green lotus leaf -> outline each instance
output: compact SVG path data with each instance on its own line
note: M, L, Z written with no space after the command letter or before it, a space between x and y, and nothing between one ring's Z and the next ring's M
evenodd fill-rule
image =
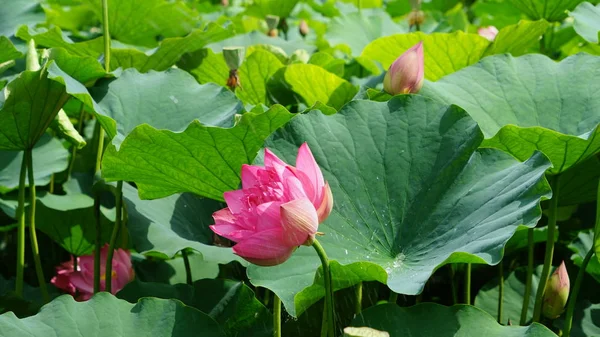
M567 11L574 9L579 3L583 2L583 0L530 0L526 1L518 0L510 0L511 4L533 20L544 19L548 21L562 21L567 15Z
M421 96L404 95L395 97L388 102L352 101L334 115L326 116L316 111L298 116L267 140L266 145L287 162L293 163L299 146L307 141L331 188L335 200L333 213L318 229L326 235L319 238L329 257L339 264L333 272L334 288L339 289L367 280L385 281L392 291L404 294L419 294L434 270L447 263L466 262L495 264L500 260L504 246L519 225L534 226L541 215L539 201L550 194L543 175L550 163L539 153L523 163L500 151L492 149L477 150L484 137L477 125L460 107L444 105ZM313 276L321 263L312 248L302 246L283 264L272 267L248 266L248 276L254 285L269 288L280 297L291 315L297 316L324 295L321 278Z
M62 145L60 141L48 135L43 135L33 148L34 179L37 186L42 186L48 184L52 174L63 171L67 168L69 153ZM18 188L20 170L22 165L23 151L0 151L0 193L4 193Z
M522 160L529 158L535 151L541 151L550 159L553 165L549 172L556 175L583 161L600 151L600 130L597 126L600 122L600 96L596 95L600 88L600 82L593 80L600 76L600 58L584 54L569 57L558 63L542 55L533 54L515 58L509 55L497 55L483 59L477 64L450 75L434 83L427 82L420 93L426 96L433 97L447 103L457 104L466 110L478 123L487 139L481 146L501 149Z
M239 75L241 86L236 89L236 94L239 99L246 104L256 105L263 104L268 106L270 102L267 91L267 82L283 65L275 55L267 51L261 50L257 50L248 56L242 65L239 70Z
M4 314L0 316L0 336L5 337L79 336L84 337L97 336L99 330L113 337L128 337L132 336L147 337L179 337L196 336L199 330L205 337L220 337L225 336L217 322L209 316L196 309L186 306L178 301L153 298L143 298L135 305L119 299L107 293L103 292L94 296L91 300L83 302L76 302L71 295L63 295L42 308L40 312L35 316L19 319L11 312ZM155 323L160 322L160 324L149 324L149 322Z
M155 200L141 200L138 196L138 191L129 184L123 184L123 199L127 208L128 216L128 229L134 247L139 253L171 258L184 248L191 248L201 253L205 261L217 263L227 263L234 260L242 260L234 255L231 249L213 246L213 234L208 226L213 223L212 213L223 207L221 203L208 199L199 198L190 193L178 194Z
M403 28L396 24L386 12L379 11L366 13L360 12L356 12L333 18L327 27L327 31L325 37L329 43L333 46L340 44L346 44L350 49L354 57L361 55L364 48L372 41L382 37L400 33L407 33L406 28Z
M574 19L574 28L577 33L589 42L597 44L599 43L600 24L600 3L595 6L588 2L582 2L570 14Z
M13 35L18 27L22 25L27 25L39 23L44 21L44 13L39 3L34 0L4 0L2 3L2 9L0 12L0 35L8 36L9 37Z
M167 130L158 130L146 124L140 125L133 129L121 145L119 152L113 147L108 147L103 157L102 169L103 177L109 181L123 180L136 182L141 199L152 199L165 197L175 193L188 192L222 201L224 192L237 189L240 181L240 170L243 163L251 163L266 138L274 131L289 121L293 116L283 107L276 105L264 113L248 112L242 115L239 122L231 128L205 126L194 120L183 132L178 133Z
M534 323L529 326L503 326L497 323L494 318L476 307L464 305L458 305L447 307L432 303L425 303L410 307L400 307L394 304L382 304L367 309L353 320L352 326L366 326L389 332L389 336L394 337L406 336L419 337L437 336L442 337L467 336L479 336L484 330L486 336L493 337L556 337L554 333L544 326L538 323Z
M90 90L98 107L96 112L106 117L100 120L113 144L118 147L128 134L138 125L146 124L155 128L181 132L194 120L199 120L205 125L214 126L229 127L233 126L233 115L242 112L242 104L229 90L214 84L199 85L187 72L177 69L170 69L164 72L151 71L147 73L140 73L135 69L126 69L117 79L104 81Z
M148 47L153 47L158 44L157 37L161 36L166 38L183 36L190 32L194 27L196 18L194 12L182 2L170 2L162 0L108 0L108 12L110 35L124 43ZM89 4L99 20L102 18L102 0L84 0Z
M148 283L137 281L131 283L118 293L119 298L135 303L144 297L155 297L167 299L176 299L191 307L195 308L207 314L222 326L226 334L230 336L272 336L272 318L270 313L256 297L254 293L249 287L238 281L217 279L219 280L198 280L191 285L185 284L168 285L157 283Z
M593 248L594 242L594 230L586 230L578 233L576 238L568 245L568 248L574 253L571 257L572 262L580 268L585 257L589 250ZM600 282L600 263L599 259L595 258L591 258L586 268L586 272L592 276L596 281Z

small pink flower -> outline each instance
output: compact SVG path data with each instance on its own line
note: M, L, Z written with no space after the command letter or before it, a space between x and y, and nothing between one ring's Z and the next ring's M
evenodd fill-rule
M423 44L422 41L417 44L406 51L395 60L390 67L384 78L384 90L388 93L392 95L412 93L416 93L422 88L424 77L424 63Z
M73 271L73 259L60 265L57 269L57 275L50 280L56 287L63 290L72 295L78 292L77 301L87 301L93 294L94 270L94 255L89 255L78 257L78 269ZM111 293L115 294L119 291L124 288L126 284L133 280L135 275L132 266L129 252L122 249L116 249L113 254L111 280ZM108 243L101 250L100 269L101 275L100 290L104 291L106 284L106 263L108 251Z
M499 32L497 28L493 26L488 26L486 27L480 27L478 30L478 34L483 37L489 40L490 41L494 41L495 38L498 33Z
M242 189L223 193L228 207L213 213L215 224L209 227L217 234L238 243L232 248L235 253L252 263L264 266L272 266L282 263L288 259L297 246L311 243L319 226L329 215L333 206L333 197L328 183L324 181L322 173L306 142L299 149L295 167L285 163L269 150L265 148L264 166L242 165Z

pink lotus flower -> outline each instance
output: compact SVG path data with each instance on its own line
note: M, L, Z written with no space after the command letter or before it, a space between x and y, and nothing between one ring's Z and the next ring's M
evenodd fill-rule
M333 206L333 197L328 183L324 181L322 173L306 142L299 149L295 167L288 165L269 150L265 148L264 166L243 165L241 173L242 177L242 189L223 193L228 207L213 213L215 224L209 227L219 235L236 242L233 248L234 253L255 264L263 266L274 266L287 260L299 245L311 245L319 225L329 216Z
M480 27L478 30L478 34L483 37L489 40L490 41L494 41L495 38L498 33L499 32L497 28L493 26L488 26L486 27Z
M401 55L393 62L385 76L384 81L384 90L391 95L412 93L416 93L422 88L424 77L424 65L423 44L422 41L409 49Z
M89 255L78 257L78 267L76 272L73 267L73 258L57 267L57 275L51 279L51 283L57 287L74 296L78 291L77 301L87 301L93 294L94 270L94 255ZM115 249L112 262L113 268L111 278L111 293L115 294L119 291L124 288L126 284L133 280L135 274L132 267L130 255L128 251L121 249ZM108 243L101 250L101 275L100 290L104 291L106 283L106 277L105 272L108 249Z

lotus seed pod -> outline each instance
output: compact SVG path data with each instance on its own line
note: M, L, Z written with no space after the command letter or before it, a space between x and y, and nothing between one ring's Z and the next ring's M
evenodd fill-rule
M425 21L425 15L423 11L419 10L414 10L409 13L408 18L409 26L411 27L416 25L419 26Z
M245 53L245 47L223 47L223 56L229 69L234 70L239 69L244 59Z

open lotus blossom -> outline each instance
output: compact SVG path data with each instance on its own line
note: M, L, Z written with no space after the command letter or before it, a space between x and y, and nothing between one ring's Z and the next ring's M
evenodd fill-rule
M94 270L94 256L92 254L76 258L78 262L77 270L74 270L73 258L57 267L57 274L51 279L51 283L60 289L76 297L77 301L87 301L93 294ZM112 262L113 268L111 278L112 286L111 293L115 294L119 291L124 288L126 284L133 280L135 275L132 267L130 253L122 249L116 249L114 253ZM101 250L101 279L100 290L104 292L106 281L105 268L109 245L107 243Z
M559 317L564 310L566 304L569 296L570 286L570 280L563 260L560 265L550 277L547 282L544 294L542 312L544 316L550 319L555 319Z
M263 266L272 266L282 263L288 259L297 246L311 243L319 226L329 215L333 206L333 197L328 183L324 181L322 173L306 142L299 149L295 167L285 163L269 150L265 148L264 166L243 165L241 171L242 189L223 193L228 207L213 213L215 224L209 227L218 234L237 243L232 248L235 253L252 263Z
M422 88L424 77L424 63L423 44L422 41L417 44L406 51L395 60L390 67L384 78L384 90L388 93L394 95L399 94L416 93Z
M498 33L499 32L497 28L493 26L489 26L485 27L482 27L478 29L478 34L483 37L489 40L489 41L493 41Z

